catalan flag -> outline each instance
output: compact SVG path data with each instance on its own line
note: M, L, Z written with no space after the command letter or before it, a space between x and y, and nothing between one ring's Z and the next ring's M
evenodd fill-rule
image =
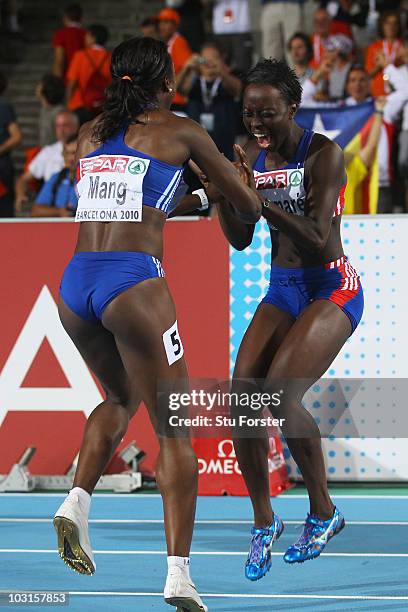
M345 194L345 214L374 214L377 210L379 179L378 159L376 158L370 169L366 168L359 156L359 152L364 146L367 141L373 119L374 106L372 101L350 106L332 106L312 108L301 108L296 115L296 121L301 127L313 130L326 136L339 144L344 150L348 183Z

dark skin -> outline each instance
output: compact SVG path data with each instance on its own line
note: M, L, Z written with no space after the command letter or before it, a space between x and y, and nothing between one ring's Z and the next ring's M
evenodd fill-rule
M147 407L152 424L157 429L157 385L159 380L166 380L170 391L184 392L186 386L187 370L183 357L169 367L161 335L176 321L175 307L164 278L153 278L140 283L119 294L105 309L101 325L95 325L80 318L60 299L59 314L64 327L88 365L97 376L106 393L106 399L92 412L86 426L73 486L81 487L91 494L98 480L126 432L130 420L143 400ZM182 166L190 157L198 163L227 198L234 203L237 216L247 222L255 222L260 216L260 204L256 196L240 179L235 169L218 151L207 133L194 121L174 116L169 110L174 89L174 75L163 83L163 90L158 96L156 109L134 118L135 123L129 126L125 139L127 145L174 166ZM197 490L197 461L188 436L175 438L158 435L160 448L156 471L157 482L163 499L168 555L189 556L194 521ZM162 231L166 218L165 213L143 205L142 222L81 223L76 251L127 251L144 252L162 260ZM92 140L92 132L96 119L81 128L77 153L77 161L93 151L100 145Z
M310 498L310 511L325 520L332 516L334 506L329 496L319 430L311 416L302 406L301 401L308 388L323 375L341 349L351 332L350 320L336 304L325 300L316 300L305 309L298 319L270 304L259 305L242 341L238 354L233 377L233 385L237 391L248 391L248 383L240 379L264 379L264 390L271 392L282 389L281 405L273 408L273 416L286 419L282 429L291 453L300 469ZM289 268L319 266L343 256L340 234L340 218L333 216L340 188L345 182L343 154L339 147L322 135L314 135L305 164L305 175L308 186L304 217L287 213L275 205L263 209L263 216L279 230L271 230L273 244L272 257L273 265ZM286 102L276 88L263 84L250 84L244 92L244 122L250 134L266 135L260 142L267 145L266 168L270 170L284 167L294 156L304 131L293 121L298 106ZM234 443L236 454L252 500L255 526L268 527L273 519L269 490L268 456L269 444L266 430L260 430L257 438L235 438ZM254 227L240 222L229 203L222 199L218 207L221 225L227 238L234 247L242 250L251 243ZM243 178L255 189L251 166L262 149L254 137L244 150L238 150Z

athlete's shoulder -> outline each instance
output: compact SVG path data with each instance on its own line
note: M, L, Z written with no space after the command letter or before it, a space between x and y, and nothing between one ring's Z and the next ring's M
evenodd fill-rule
M315 155L322 156L319 154L328 155L331 157L343 157L343 151L339 145L330 139L326 136L318 133L314 133L310 144L308 153L308 157L317 156Z
M87 122L82 125L79 131L78 137L77 156L78 159L87 155L92 152L99 147L101 143L96 142L94 136L94 130L99 120L98 116L97 118Z
M316 171L320 173L321 170L323 174L329 173L331 169L337 174L340 173L343 175L345 181L345 172L344 153L342 149L339 145L322 134L315 133L311 141L306 161L306 169Z

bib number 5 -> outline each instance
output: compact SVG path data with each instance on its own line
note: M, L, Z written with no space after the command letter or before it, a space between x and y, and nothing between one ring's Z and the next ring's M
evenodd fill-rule
M180 336L178 330L178 325L176 320L172 327L169 328L163 335L163 342L167 357L169 365L171 365L181 358L184 354L184 350Z

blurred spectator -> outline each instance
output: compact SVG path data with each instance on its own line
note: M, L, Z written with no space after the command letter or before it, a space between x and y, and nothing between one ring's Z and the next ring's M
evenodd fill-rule
M14 172L13 165L10 153L21 141L22 137L16 118L13 107L2 97L7 87L7 81L4 75L0 73L0 217L10 217L14 216Z
M77 111L81 124L101 112L105 97L105 91L111 81L110 63L111 55L105 48L108 37L108 29L102 25L91 25L87 30L85 40L85 49L76 52L68 69L67 76L67 96L69 109Z
M314 32L312 33L313 57L311 64L311 68L317 68L320 64L323 58L326 49L325 45L331 33L332 20L329 13L326 9L320 8L322 9L317 9L314 15Z
M224 153L229 159L233 159L233 149L235 133L235 127L233 119L235 114L235 101L240 95L242 87L241 81L231 73L230 69L224 62L217 44L209 42L204 44L199 56L193 55L187 63L180 74L180 90L184 95L188 96L187 113L190 117L199 122L209 132L220 151Z
M398 69L390 64L385 70L386 74L390 81L395 83L395 90L387 98L387 103L384 109L382 129L378 148L379 162L379 190L378 213L391 213L394 206L391 187L393 180L393 163L392 156L394 136L394 126L404 106L408 100L408 80L395 78ZM362 66L353 66L349 72L346 83L346 91L347 97L339 103L339 107L343 104L350 105L358 104L371 99L370 90L370 80L368 74ZM314 107L325 104L314 99L318 91L315 75L310 79L306 80L303 87L302 107L310 106Z
M249 9L248 0L215 0L213 10L213 16L212 21L213 31L223 49L227 54L230 59L231 67L242 72L248 71L252 67L253 53L253 43L249 13Z
M405 184L405 211L408 212L408 102L406 102L403 108L401 131L399 137L398 167L399 173ZM405 86L408 82L408 39L404 39L403 44L400 50L399 57L403 64L401 67L397 68L393 66L389 66L386 71L391 86L397 91Z
M369 3L360 2L356 2L356 0L340 0L336 1L328 0L324 2L321 2L321 6L327 9L332 19L332 32L341 33L353 39L353 34L351 26L354 25L363 28L366 24L369 11Z
M65 86L62 79L51 74L46 74L37 87L36 92L36 96L39 100L41 104L39 122L39 139L38 144L40 148L55 142L55 119L57 114L64 109L65 90Z
M64 165L63 169L53 175L44 184L37 196L31 212L31 216L36 217L72 217L76 210L78 199L75 188L77 135L72 135L66 141L63 146L63 155Z
M384 81L384 68L390 64L394 64L397 60L399 51L401 46L401 25L399 15L396 11L386 11L380 16L379 25L380 39L370 45L367 50L365 66L367 71L372 79L372 92L373 96L383 95L389 92Z
M337 100L344 97L346 82L352 63L352 58L353 44L351 39L343 34L338 34L330 36L326 44L326 53L330 56L331 60L328 81L328 98Z
M288 40L288 51L291 65L302 85L306 79L311 77L313 73L312 69L309 65L313 57L313 48L309 38L307 35L301 32L297 32Z
M52 41L54 49L54 57L53 74L58 77L64 78L67 70L74 55L77 51L84 48L85 42L86 30L81 26L82 14L82 9L80 5L76 3L72 3L66 7L63 16L63 28L59 29L54 33Z
M168 51L172 58L175 70L177 84L178 82L178 75L191 56L192 52L187 41L178 31L180 23L180 17L177 11L169 8L164 8L157 16L159 27L159 32L160 38L168 45ZM185 111L187 100L178 91L174 97L172 109L176 111Z
M55 122L55 129L56 143L43 147L29 165L28 170L19 177L16 182L16 202L15 200L16 211L21 211L22 204L28 201L27 192L28 183L34 179L48 181L51 176L62 169L64 165L63 154L63 145L72 135L77 134L79 127L79 123L77 115L67 110L63 110L56 115Z
M140 29L141 36L145 37L158 38L158 26L156 17L147 17L141 22L139 27Z
M7 31L13 34L21 34L21 28L19 23L18 6L18 0L5 0L1 4L0 8L1 10L1 19L4 23Z
M205 35L203 15L203 4L201 0L166 0L166 6L172 9L176 9L181 18L179 30L180 34L185 37L192 51L198 52L205 39Z
M261 26L262 36L263 57L270 58L283 59L285 55L285 50L289 39L297 30L302 30L303 24L303 6L304 0L288 0L284 1L274 0L262 0Z

